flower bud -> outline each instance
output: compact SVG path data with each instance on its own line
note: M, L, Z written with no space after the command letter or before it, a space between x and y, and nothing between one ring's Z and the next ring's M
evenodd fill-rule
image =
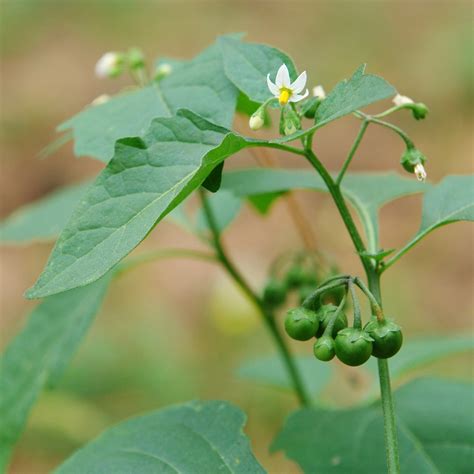
M263 118L260 113L259 115L258 110L250 117L249 122L249 126L252 130L256 131L262 128L264 124L264 118Z
M127 56L127 58L129 66L131 70L143 69L145 66L145 59L143 53L140 49L136 48L132 48L128 51Z
M167 63L162 63L157 66L155 71L154 78L155 81L159 81L161 80L172 73L172 68L171 64Z
M100 58L96 64L95 69L95 73L97 77L102 78L107 78L105 77L113 78L118 77L123 71L123 56L121 53L113 52L107 52Z
M290 135L301 129L301 123L300 119L296 113L291 106L284 106L282 110L280 121L280 133L286 136Z
M326 98L326 94L324 89L323 86L319 85L313 88L313 96L318 99L323 100Z
M400 162L404 169L410 173L414 173L419 181L425 181L427 176L426 170L423 165L426 161L426 157L417 149L413 147L408 147L402 157Z
M415 103L410 107L413 115L416 120L424 119L427 115L429 111L428 107L423 103Z

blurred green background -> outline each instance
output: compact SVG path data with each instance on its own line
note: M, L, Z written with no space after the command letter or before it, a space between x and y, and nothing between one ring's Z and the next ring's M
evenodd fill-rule
M245 31L249 40L273 44L291 54L300 70L308 70L309 86L323 84L327 91L365 61L369 71L382 75L402 93L429 105L431 113L425 122L414 122L409 113L401 113L392 119L409 133L428 158L428 177L435 182L447 174L464 174L473 172L473 38L472 31L473 9L471 1L214 1L79 1L1 0L1 155L0 194L1 217L56 188L99 172L102 164L86 158L75 159L70 143L45 160L38 159L37 153L55 137L54 127L100 94L117 92L128 80L99 80L92 75L95 62L104 51L140 46L151 59L161 56L190 58L223 33ZM94 325L57 390L41 396L14 457L11 473L44 473L107 426L128 416L193 398L231 399L249 414L247 430L258 457L271 473L299 472L296 467L279 455L268 455L270 440L296 402L291 395L237 379L235 369L245 360L274 352L269 339L252 309L220 270L208 264L183 261L157 262L130 273L115 282ZM408 339L414 335L472 332L473 233L469 224L460 223L435 232L383 277L385 310L401 321ZM281 252L303 246L283 203L278 203L263 221L247 207L224 237L235 261L255 286L262 285L269 262ZM41 271L51 247L47 244L1 248L1 348L23 325L28 311L37 303L23 300L22 293ZM296 195L315 233L320 248L337 259L344 272L361 273L356 255L328 197L301 191ZM353 164L353 170L398 170L402 143L388 131L372 127ZM401 246L418 228L421 205L420 197L409 197L388 206L382 211L382 247ZM319 154L331 170L340 166L359 126L349 117L320 131L315 142ZM161 224L139 250L170 246L198 246L194 239L168 223ZM325 395L347 405L367 381L350 371L353 388L347 388L347 373L338 370ZM472 378L472 359L461 356L426 368L421 372L463 378ZM256 164L253 158L243 152L228 162L229 169ZM276 154L283 166L302 167L306 165ZM311 354L310 343L296 345L295 350Z

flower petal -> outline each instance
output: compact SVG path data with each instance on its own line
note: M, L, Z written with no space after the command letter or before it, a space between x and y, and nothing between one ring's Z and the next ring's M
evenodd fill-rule
M304 72L300 74L296 80L291 84L290 88L294 94L298 94L303 91L307 81L307 74L305 70Z
M282 64L278 70L276 77L275 83L278 88L283 88L281 87L290 88L291 83L288 69L286 65Z
M302 100L308 96L309 94L309 92L307 88L306 91L303 95L299 94L292 94L289 100L291 102L298 102Z
M270 74L268 74L267 77L267 84L270 91L274 96L278 98L279 96L279 89L270 79Z

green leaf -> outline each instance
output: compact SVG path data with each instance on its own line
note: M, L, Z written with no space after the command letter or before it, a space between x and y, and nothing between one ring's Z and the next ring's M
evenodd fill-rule
M242 200L234 195L233 193L223 190L222 190L208 197L208 201L212 211L219 232L222 233L233 221L239 213L242 206ZM200 233L209 229L205 215L201 207L197 214L197 222L196 224L197 232Z
M177 117L155 119L143 140L138 138L124 139L117 142L116 153L113 159L92 185L76 209L57 242L45 269L33 288L27 292L27 298L39 298L85 285L101 277L137 246L161 219L179 204L195 189L199 186L215 166L232 154L247 146L248 142L243 138L209 122L189 111L183 110Z
M13 213L0 223L0 241L8 243L28 243L32 241L50 240L56 238L59 233L66 224L71 214L74 207L79 201L91 183L87 182L65 187L31 204L22 207Z
M395 379L403 375L410 370L416 369L423 365L442 359L448 356L474 350L474 337L471 335L448 335L427 337L413 338L404 343L400 352L390 359L390 370L392 378ZM377 366L375 358L371 358L365 368L369 369L375 377L377 374Z
M374 248L378 239L378 210L385 204L395 199L426 190L430 186L411 179L403 177L393 172L387 173L347 174L341 185L342 192L355 208L363 223L369 241ZM298 170L282 170L258 168L226 173L223 178L222 187L241 197L283 192L293 189L310 189L318 191L328 191L322 179L314 171Z
M90 285L48 298L33 310L26 326L13 340L7 348L0 361L0 416L2 428L0 432L0 468L6 465L12 448L24 428L30 410L44 388L53 386L61 375L91 323L103 299L110 280L110 274Z
M277 192L273 193L268 193L256 195L251 195L247 198L250 203L260 214L264 215L268 213L272 205L276 200L278 198L286 193L282 193Z
M473 471L474 431L471 417L467 416L466 409L472 405L472 385L428 379L420 379L401 388L395 394L401 468L401 473L448 473L459 474ZM332 410L317 408L300 410L292 414L272 445L272 451L284 450L287 456L298 463L305 473L323 472L360 474L370 472L381 473L386 471L382 410L379 402L370 406L341 410Z
M315 120L319 126L330 122L380 100L388 98L396 94L396 89L382 78L372 74L365 74L366 65L364 64L357 69L350 79L346 79L338 83L322 102L316 111Z
M423 202L422 219L421 225L415 240L419 240L433 230L441 226L458 221L474 221L474 175L469 176L449 176L443 179L440 183L433 187L425 194Z
M296 71L292 60L284 53L275 48L266 45L253 43L246 43L230 37L222 37L218 39L218 44L221 48L225 72L227 76L239 90L245 94L250 100L258 103L262 103L272 96L267 85L267 75L268 73L274 81L278 68L284 63L288 67L292 80L296 79Z
M185 404L172 406L123 422L108 430L76 453L57 469L58 474L130 473L157 473L208 474L215 473L256 474L265 472L252 453L248 439L243 432L246 418L242 411L227 402L215 401L200 402L194 401Z
M108 163L114 154L115 141L127 137L144 136L154 118L174 116L180 108L190 109L212 122L228 127L232 124L237 98L237 90L227 78L224 73L222 61L218 47L214 44L191 61L183 62L175 71L160 82L159 86L153 85L120 95L101 105L90 106L61 125L58 130L72 129L75 140L74 151L77 156L87 155Z
M238 369L238 375L243 378L274 387L291 391L294 390L291 379L286 368L281 358L274 356L270 356L248 361ZM303 383L306 388L307 392L315 397L319 396L326 386L332 374L332 367L328 364L321 364L313 357L297 356L294 359L301 375Z

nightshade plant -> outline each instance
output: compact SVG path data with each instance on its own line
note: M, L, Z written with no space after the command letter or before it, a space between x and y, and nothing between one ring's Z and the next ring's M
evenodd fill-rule
M33 311L26 325L5 350L0 367L0 460L4 469L40 391L56 384L93 319L110 284L118 275L153 259L176 257L200 258L220 264L259 310L279 355L250 362L240 370L240 375L291 388L301 405L273 441L271 450L282 450L306 472L460 473L473 471L473 426L466 414L471 392L468 384L429 379L414 380L392 394L389 363L394 377L441 356L473 348L472 338L464 336L404 340L394 310L384 311L379 277L430 232L451 222L474 220L472 176L449 176L437 184L426 183L425 157L406 133L385 119L397 112L409 112L418 120L426 118L428 107L398 94L394 87L380 77L366 73L363 65L326 95L320 85L309 95L306 73L298 74L290 57L273 47L245 42L233 35L221 37L201 54L188 61L160 60L152 73L139 49L105 55L96 66L96 75L114 77L130 72L137 86L113 97L102 96L58 128L65 133L58 143L74 138L74 154L99 159L106 165L94 181L66 188L14 213L2 223L2 240L11 243L59 237L44 270L26 297L44 300ZM57 472L114 472L253 473L264 472L242 431L246 416L227 402L196 401L159 410L118 424L78 451L58 468ZM353 243L364 273L348 276L309 242L307 248L282 255L272 264L263 290L254 290L223 248L221 236L246 200L264 215L276 199L290 199L292 189L307 189L329 193ZM378 373L380 400L371 391L362 404L346 409L328 408L316 402L328 378L329 359ZM385 173L353 174L347 172L369 125L383 127L399 136L404 146L400 165L411 174ZM413 193L423 193L422 219L418 233L402 249L383 250L379 242L378 211L384 204ZM360 122L359 131L340 171L330 173L315 151L319 129L346 115ZM164 249L126 258L166 216L203 240L210 247L208 252L186 249ZM310 164L312 169L291 170L263 167L224 172L224 161L244 149L257 150L265 148L278 150ZM309 359L292 355L279 313L291 292L296 294L300 305L288 312L284 325L289 336L306 343ZM269 140L259 139L253 131L268 125L278 117L280 134ZM387 98L395 104L372 116L360 109ZM201 204L197 216L190 216L182 202L196 192ZM245 133L230 130L236 114L246 117ZM372 314L362 314L359 298L367 299ZM365 235L356 226L349 205L356 211ZM383 160L394 160L390 152Z

